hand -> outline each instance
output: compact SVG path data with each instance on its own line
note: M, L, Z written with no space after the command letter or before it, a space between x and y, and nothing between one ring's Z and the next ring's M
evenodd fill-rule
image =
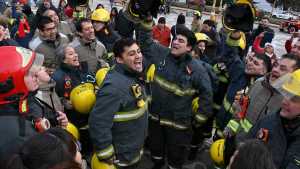
M58 115L57 120L59 123L59 124L62 128L66 128L68 124L68 119L65 113L61 112L62 111L57 111Z

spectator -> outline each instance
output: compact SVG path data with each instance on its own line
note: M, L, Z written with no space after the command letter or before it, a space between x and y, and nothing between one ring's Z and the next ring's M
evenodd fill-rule
M30 41L29 46L29 48L38 53L42 53L45 57L45 61L44 66L48 69L49 75L50 73L51 75L58 65L57 60L57 58L55 54L55 50L60 46L69 42L67 36L61 33L58 33L57 28L54 21L49 17L43 15L38 23L38 30L39 28L38 36Z
M196 10L193 14L193 19L191 25L191 29L194 33L202 31L201 30L201 24L202 26L201 19L201 12L197 11Z
M21 169L25 168L32 169L38 168L49 169L81 169L82 161L81 155L79 151L80 149L76 142L71 135L66 130L55 128L42 133L33 136L26 141L24 143L20 149L19 152L14 155L11 159L7 161L7 166L6 164L5 169Z
M269 27L269 18L267 17L263 17L260 22L257 29L256 28L253 32L252 38L253 40L259 35L263 32L265 33L264 37L261 41L260 46L263 47L267 42L271 43L273 38L274 38L274 30Z
M19 46L17 42L12 39L9 38L9 31L7 27L7 24L1 21L0 24L0 46Z
M154 40L158 40L156 41L163 45L167 47L169 47L171 39L171 32L170 28L166 25L166 18L164 17L160 17L158 21L158 24L152 28L152 35Z
M288 53L292 53L298 56L299 58L300 56L300 34L298 33L294 33L291 37L291 38L286 41L285 46L286 50ZM292 45L294 38L298 38L298 40Z
M269 42L265 43L264 48L261 48L260 45L261 41L263 38L265 33L263 31L261 34L256 37L253 44L253 48L254 52L258 53L259 54L264 54L271 58L272 64L277 60L276 54L275 54L273 45L270 43Z
M116 30L116 22L118 21L116 21L118 18L118 9L115 7L114 6L111 10L110 15L110 23L109 23L111 27L115 30Z
M176 32L177 28L178 27L182 27L186 28L185 23L185 15L181 13L180 13L177 18L176 25L173 25L171 28L172 39L175 39L177 34Z
M233 155L230 160L229 166L226 168L231 169L276 169L276 168L273 162L271 154L262 141L256 140L252 139L254 140L248 140L240 145L237 149Z

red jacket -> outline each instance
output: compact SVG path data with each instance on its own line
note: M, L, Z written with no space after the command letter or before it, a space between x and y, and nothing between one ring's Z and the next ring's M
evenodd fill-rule
M152 28L152 35L153 39L157 40L159 43L167 47L169 47L169 46L171 39L171 32L170 28L166 26L162 29L160 29L157 25Z
M262 40L262 37L257 36L254 41L253 44L253 48L254 52L258 53L259 54L263 54L264 52L264 48L260 47L260 44Z
M286 40L285 44L285 48L287 52L287 53L291 53L290 52L292 48L292 41L293 40L289 39L287 40Z

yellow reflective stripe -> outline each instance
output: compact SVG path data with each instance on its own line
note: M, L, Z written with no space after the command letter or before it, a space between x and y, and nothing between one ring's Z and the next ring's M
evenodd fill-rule
M221 72L218 66L218 64L216 64L213 66L213 70L216 74L220 74Z
M192 109L193 113L197 113L199 108L199 103L198 105L199 99L199 97L197 97L193 99L192 102Z
M114 115L113 123L114 122L121 122L133 120L137 119L142 116L143 116L146 111L148 108L148 101L146 101L145 105L142 107L138 109L126 112L116 112Z
M196 121L202 124L202 123L206 122L208 118L204 115L200 114L196 114L195 117Z
M161 77L157 76L155 76L154 79L155 82L158 83L159 86L164 89L175 94L175 95L182 96L192 96L197 93L197 90L193 89L188 89L184 90L182 89L177 85L170 82L169 82Z
M215 103L213 103L213 108L217 110L218 110L222 107L221 106Z
M253 126L250 121L249 121L245 118L243 119L241 119L240 122L241 126L244 130L244 131L248 133L252 127Z
M156 69L154 64L152 64L148 69L146 75L146 81L147 83L152 82L153 82L155 73L155 69Z
M159 125L166 126L180 130L184 130L188 129L188 127L184 125L176 123L177 122L173 122L169 120L165 119L160 119L157 117L153 115L149 114L150 119L155 121L159 121L160 123L161 124Z
M96 154L98 158L98 159L103 160L101 159L106 159L110 157L114 154L114 150L113 145L110 145L110 146L101 151L97 152Z
M219 77L218 75L218 79L220 82L227 83L228 83L228 79L224 76L220 75Z
M240 125L239 124L238 122L232 119L232 121L231 119L227 125L227 127L228 127L235 133L237 133L238 130Z
M141 150L138 156L133 159L132 161L128 162L129 163L119 162L117 159L118 162L115 163L117 166L124 167L130 166L136 163L141 160L141 158L143 154L143 150Z
M27 106L27 99L26 99L22 101L21 106L21 112L24 113L28 111Z
M230 112L232 115L234 112L232 105L227 99L226 94L223 101L223 105L226 112Z

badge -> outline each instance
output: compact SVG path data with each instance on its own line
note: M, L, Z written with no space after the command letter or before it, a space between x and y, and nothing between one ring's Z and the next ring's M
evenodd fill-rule
M138 99L139 98L142 96L142 89L140 85L139 84L135 84L133 85L132 86L132 90L135 97L136 98Z
M257 138L265 142L265 143L268 142L269 134L269 130L264 128L262 128L258 131L257 136Z

